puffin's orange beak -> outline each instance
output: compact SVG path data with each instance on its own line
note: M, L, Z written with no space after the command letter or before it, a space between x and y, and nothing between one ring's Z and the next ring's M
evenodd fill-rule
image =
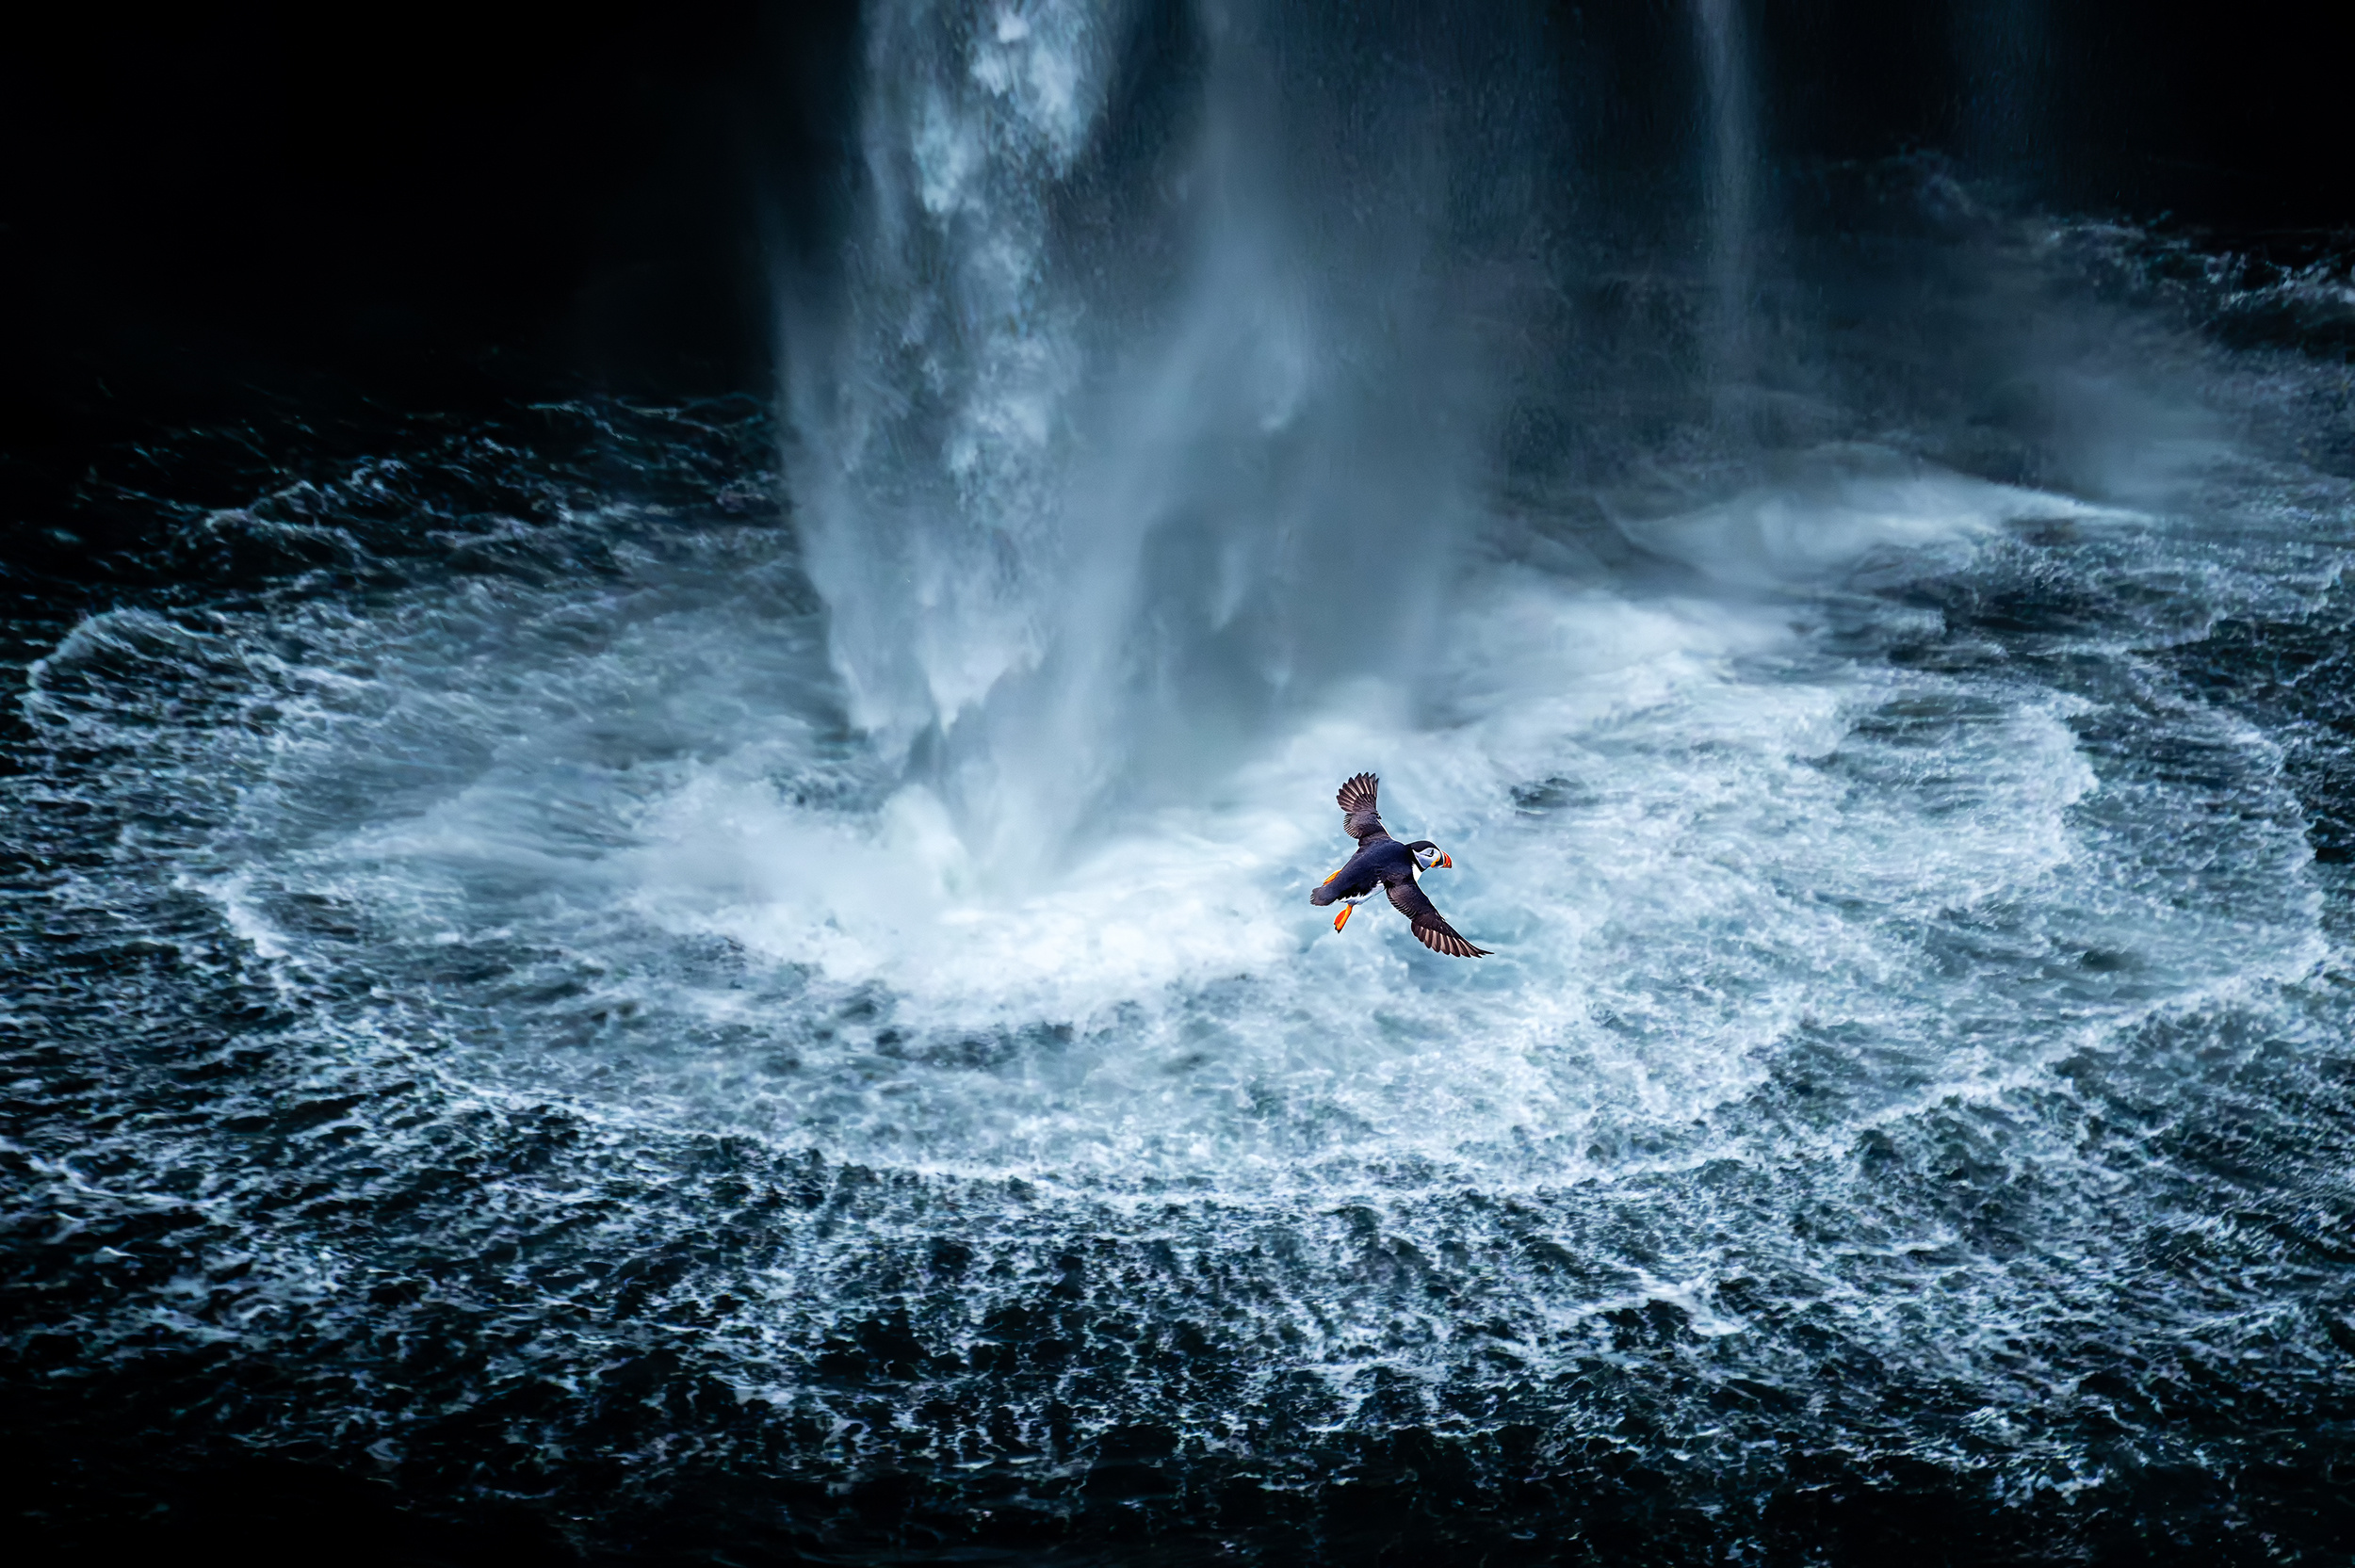
M1440 868L1452 868L1453 865L1452 858L1443 852L1440 860L1437 864Z
M1340 931L1348 921L1356 906L1352 904L1344 904L1335 917L1333 928L1337 932Z

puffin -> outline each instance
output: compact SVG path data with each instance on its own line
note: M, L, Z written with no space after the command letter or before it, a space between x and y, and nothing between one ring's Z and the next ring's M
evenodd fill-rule
M1474 946L1448 924L1418 884L1419 874L1433 868L1452 868L1452 859L1428 839L1402 845L1389 834L1377 813L1378 777L1367 771L1351 777L1339 789L1336 800L1344 816L1344 829L1359 845L1350 861L1310 894L1310 903L1321 907L1342 901L1332 929L1341 931L1357 905L1379 886L1386 889L1392 905L1408 919L1415 937L1437 953L1458 957L1484 957L1490 951Z

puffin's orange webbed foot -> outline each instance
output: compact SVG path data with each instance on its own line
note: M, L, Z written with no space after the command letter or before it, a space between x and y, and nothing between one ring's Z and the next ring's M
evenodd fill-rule
M1356 906L1352 904L1344 904L1334 919L1333 929L1338 932L1341 930L1348 921Z
M1340 874L1340 868L1337 871L1331 874L1325 879L1324 879L1324 882L1328 884Z

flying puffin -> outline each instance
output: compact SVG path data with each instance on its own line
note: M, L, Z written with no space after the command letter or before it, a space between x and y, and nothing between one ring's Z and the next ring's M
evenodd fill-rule
M1452 868L1452 859L1428 839L1403 845L1389 835L1376 810L1378 778L1373 773L1360 773L1343 783L1336 799L1344 815L1344 830L1359 844L1356 851L1342 868L1330 876L1310 895L1310 902L1321 907L1340 900L1345 905L1334 919L1334 930L1342 930L1356 904L1372 895L1377 886L1385 888L1393 906L1409 919L1414 935L1426 946L1441 954L1461 957L1485 957L1488 952L1469 943L1447 923L1417 883L1421 872L1436 867Z

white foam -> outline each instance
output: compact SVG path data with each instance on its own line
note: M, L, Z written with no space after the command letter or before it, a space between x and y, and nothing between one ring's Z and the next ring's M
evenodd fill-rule
M1725 583L1751 586L1815 583L1852 570L1876 556L1903 555L1914 573L1959 564L1973 544L2017 520L2104 516L2103 509L2071 498L1905 463L1890 453L1867 446L1836 446L1811 454L1784 476L1696 509L1658 517L1621 516L1620 526L1633 542Z
M1780 617L1676 598L1642 602L1507 567L1466 586L1445 628L1457 660L1432 728L1378 722L1406 704L1373 682L1239 766L1198 805L1166 809L1066 865L1011 879L976 853L956 818L924 787L903 787L874 814L842 816L781 801L760 748L700 774L653 810L619 877L647 917L679 933L715 933L843 988L881 986L903 1028L1010 1032L1059 1025L1078 1032L1048 1071L1027 1059L1006 1075L906 1068L869 1133L898 1138L920 1124L928 1157L953 1164L1048 1163L1061 1170L1202 1172L1339 1154L1528 1162L1536 1138L1555 1177L1623 1164L1625 1137L1683 1127L1759 1088L1792 1032L1826 1021L1923 1037L1961 996L1920 973L1916 927L1947 912L2044 897L2083 854L2071 814L2094 784L2069 727L2070 701L2024 690L1993 703L1954 677L1809 661L1803 641ZM1497 956L1472 964L1425 955L1378 900L1338 936L1305 895L1347 850L1328 799L1339 776L1377 768L1393 829L1440 840L1459 867L1426 879L1448 917ZM1954 729L1919 757L1868 741L1851 767L1857 719L1893 703ZM1537 816L1516 809L1512 791L1539 784L1565 800ZM1956 533L1986 525L1967 508Z
M222 621L201 640L115 621L82 627L43 671L51 722L116 721L71 684L80 661L202 660L263 723L188 735L188 752L145 761L237 793L230 828L189 874L265 962L382 972L390 990L453 1009L448 1070L524 1090L571 1092L674 1123L731 1127L847 1156L1127 1188L1162 1179L1267 1192L1402 1160L1542 1184L1786 1154L1817 1134L1744 1108L1816 1053L1852 1062L1825 1135L2007 1084L2154 1009L2313 954L2316 909L2296 876L2297 832L2258 813L2220 817L2164 780L2103 784L2075 737L2087 704L2011 672L1944 672L1836 657L1781 598L1732 604L1579 582L1507 564L1463 576L1431 613L1432 663L1411 679L1374 670L1200 757L1199 784L1108 816L1097 837L1023 841L1025 796L968 768L957 802L831 728L813 627L750 608L729 574L676 579L695 553L598 588L480 586ZM1426 953L1379 899L1337 934L1307 895L1346 854L1332 790L1358 768L1378 770L1392 830L1439 841L1455 862L1426 883L1447 918L1495 956L1472 962ZM1884 574L1946 570L1995 526L1985 494L1925 476ZM2132 986L2069 992L2074 953L2097 948L2142 962ZM2224 726L2200 742L2270 777L2260 737ZM1991 955L1959 967L1938 957L1939 933L1985 930ZM1106 714L1079 703L1064 715L1082 748ZM2043 514L2062 502L2011 496L2003 507ZM1861 559L1850 510L1831 522ZM1923 496L1957 498L1944 524Z
M218 907L233 934L267 962L289 958L291 951L287 937L263 914L252 896L251 874L240 873L217 879L179 878L176 885L201 893Z
M778 960L812 964L838 984L884 983L908 999L916 1017L942 1024L964 1018L1092 1023L1121 1004L1182 980L1262 970L1298 951L1297 922L1279 920L1270 885L1287 872L1277 858L1297 835L1242 814L1213 821L1170 821L1161 836L1112 846L1061 874L1008 890L991 885L937 800L922 785L901 789L872 818L846 820L781 804L765 780L721 772L696 781L647 824L648 845L632 863L645 909L679 929L721 932Z

